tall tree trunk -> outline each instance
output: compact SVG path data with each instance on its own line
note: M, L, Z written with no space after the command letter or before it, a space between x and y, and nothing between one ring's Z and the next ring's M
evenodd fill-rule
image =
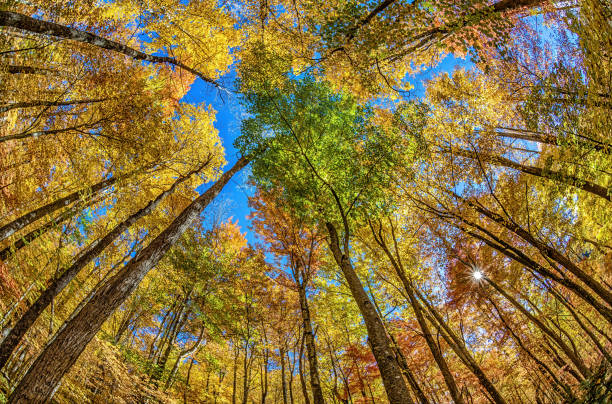
M279 350L280 363L281 367L281 384L282 388L283 404L288 404L287 392L287 388L285 374L285 353L284 348L281 347Z
M76 205L61 213L59 215L48 222L22 236L13 243L0 251L0 260L6 260L22 248L26 246L49 231L57 227L64 222L74 217L84 209L98 201L97 199L92 199L87 201L84 206Z
M494 156L470 151L462 149L454 149L450 151L445 150L446 153L451 153L463 157L490 163L494 165L511 168L536 177L544 178L575 187L582 190L612 202L612 193L608 188L592 182L588 180L579 178L549 169L521 164L500 156Z
M496 136L517 139L526 140L543 144L547 144L555 146L561 146L565 141L554 135L536 132L517 128L497 127L494 132ZM608 143L600 142L595 139L583 140L572 140L567 142L571 145L577 144L576 145L588 150L594 150L606 154L612 154L612 145Z
M232 176L248 164L248 158L242 157L205 192L196 199L163 231L146 247L95 293L79 312L75 313L66 322L39 356L15 389L9 399L9 403L46 402L50 400L61 379L76 361L87 345L100 329L105 320L120 306L139 284L145 275L151 270L211 201L216 197Z
M194 362L194 358L192 357L190 361L190 365L189 365L185 382L185 386L182 392L183 400L183 404L187 404L187 394L189 390L189 386L191 374L191 372Z
M151 201L144 207L130 216L114 228L104 237L89 244L75 259L72 264L57 277L52 280L45 290L20 318L12 329L8 336L4 339L0 345L0 369L2 368L10 356L12 352L32 325L53 300L70 282L81 270L101 253L104 249L115 241L120 235L141 218L151 213L167 195L171 194L181 183L190 178L193 173L180 178L167 190L161 193L158 197Z
M50 101L40 100L30 101L16 102L0 106L0 113L3 113L13 109L24 108L28 108L42 106L46 107L59 106L64 106L84 104L103 102L111 98L101 98L99 99L70 100L64 101Z
M560 381L556 373L530 350L516 333L509 325L499 308L492 299L488 298L489 301L496 311L498 316L506 329L510 332L513 338L521 349L537 364L539 368L545 371L551 379L556 387L563 389L562 393L567 397L569 402L573 402L577 400L568 384Z
M293 387L293 376L295 368L295 363L296 357L294 351L294 359L292 362L289 355L290 351L288 350L287 349L286 356L287 354L288 372L288 378L289 400L290 404L294 404Z
M237 366L238 362L239 350L238 346L234 345L234 349L235 351L234 355L233 368L233 375L232 396L232 404L236 404L237 392Z
M395 404L409 404L409 391L391 346L391 342L385 331L382 321L364 289L362 284L357 275L348 256L348 251L342 252L337 231L333 224L328 222L326 226L330 237L330 246L335 260L342 272L363 317L367 330L371 348L377 363L389 401Z
M172 384L179 367L181 360L190 355L194 354L199 347L202 341L204 334L205 329L203 325L197 339L192 346L182 350L178 354L168 378L164 387L165 392ZM190 362L193 363L193 357ZM207 375L210 376L210 373ZM184 387L187 388L187 385Z
M148 354L146 359L151 363L156 355L156 350L157 342L162 334L162 332L165 332L165 328L164 326L177 304L176 302L173 302L164 315L160 323L157 331L155 336L150 345Z
M524 315L557 345L558 345L565 354L584 378L588 378L590 376L590 372L584 363L564 341L539 319L536 317L513 297L498 285L487 277L482 278L515 307L519 311Z
M94 195L107 187L113 185L116 181L118 177L111 177L111 178L101 181L89 187L81 189L26 214L1 227L0 228L0 243L12 235L16 232L37 220L50 214L78 200L85 195Z
M460 220L472 227L484 233L487 237L477 233L461 225L454 225L470 236L482 241L499 252L521 264L527 269L551 280L563 286L574 293L585 302L590 305L596 310L612 325L612 311L598 300L580 285L573 281L572 279L556 275L551 271L539 264L529 257L520 249L513 246L478 224L457 215L454 215Z
M305 282L297 282L300 307L303 322L304 336L304 341L307 349L310 377L310 383L313 396L313 400L314 404L324 404L325 402L322 390L318 369L318 364L315 340L310 315L310 311L306 294L306 287Z
M419 326L434 358L443 376L452 398L456 403L463 402L463 400L450 370L438 345L434 339L423 313L423 308L415 295L415 289L410 279L406 276L406 272L399 254L393 223L390 222L392 236L395 249L394 248L395 256L391 251L387 245L384 237L382 233L382 225L380 225L378 233L370 222L370 228L374 239L384 252L395 271L403 286L415 313ZM489 393L496 404L506 404L505 400L490 381L479 368L475 374L481 384ZM469 367L474 373L473 367Z
M299 352L298 372L304 400L304 404L310 404L310 399L308 391L306 382L304 376L305 369L304 362L304 345L305 335L303 335L301 339L300 345Z
M549 245L539 240L529 232L516 223L506 219L500 215L487 209L481 205L465 199L457 195L453 196L464 202L469 206L495 223L502 227L504 227L514 233L540 251L543 255L560 264L584 283L594 292L598 295L610 306L612 306L612 293L604 287L590 275L585 272L575 264L567 257Z
M268 348L264 348L264 354L262 359L262 363L261 390L261 404L265 404L268 392L268 352Z
M86 32L51 22L44 21L11 11L0 11L0 26L10 27L22 30L47 36L53 36L84 43L100 48L123 54L137 60L141 60L153 63L171 64L187 71L199 77L203 80L216 86L219 86L214 80L193 68L186 65L172 57L164 56L156 56L147 54L114 41Z
M190 312L185 310L184 306L180 314L171 331L167 339L167 344L166 348L163 353L160 357L157 363L156 372L153 374L152 379L154 382L155 386L158 386L158 381L162 379L164 374L167 362L175 342L178 334L184 325Z

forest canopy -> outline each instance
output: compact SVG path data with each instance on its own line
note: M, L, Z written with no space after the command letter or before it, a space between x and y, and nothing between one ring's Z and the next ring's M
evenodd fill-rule
M612 401L612 5L607 0L224 0L0 0L0 403L281 403L286 404L433 403L602 403Z

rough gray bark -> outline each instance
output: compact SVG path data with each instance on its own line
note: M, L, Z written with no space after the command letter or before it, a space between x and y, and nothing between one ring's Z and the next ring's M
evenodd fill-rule
M196 199L163 231L146 247L141 250L139 254L130 260L123 268L96 291L80 310L71 316L47 345L14 390L9 399L10 404L16 403L49 402L61 379L76 361L87 345L92 340L108 317L119 307L136 288L147 273L152 269L212 200L216 197L232 176L248 164L248 158L242 157L205 192Z
M25 334L48 306L81 270L101 253L108 246L116 240L120 235L141 218L151 213L167 195L171 194L177 187L191 176L194 172L180 178L167 190L163 192L156 198L113 228L106 236L89 244L73 261L71 265L61 273L61 275L52 280L45 290L20 318L0 345L0 369L4 367L11 354Z
M330 237L330 245L335 261L342 271L353 296L364 319L371 348L377 363L389 401L395 404L410 404L410 394L402 373L391 346L391 342L385 331L385 328L375 308L369 298L351 263L349 258L341 249L337 231L333 224L327 222L326 226Z

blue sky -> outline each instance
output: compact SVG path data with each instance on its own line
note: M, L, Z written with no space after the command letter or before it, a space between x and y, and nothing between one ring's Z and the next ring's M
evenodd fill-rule
M240 134L240 125L243 114L243 110L240 105L238 95L231 93L220 92L207 83L198 78L194 83L188 93L183 97L182 101L195 104L204 103L211 105L217 111L215 124L225 149L227 164L225 169L231 167L240 156L238 151L233 147L233 142ZM248 204L248 197L252 191L247 185L249 171L248 167L234 177L212 204L204 212L205 222L211 223L212 217L225 220L231 217L238 222L243 232L246 232L247 240L251 243L257 242L256 236L249 230L250 222L246 217L251 213ZM424 82L429 79L443 72L451 72L458 67L470 67L472 63L448 55L440 64L435 67L422 72L408 79L414 87L407 95L412 99L422 97L424 93ZM221 80L228 88L233 89L232 83L236 72L232 71ZM197 190L202 193L211 184L202 184Z
M227 162L226 169L232 166L240 156L239 152L233 147L233 142L240 134L240 127L243 111L239 103L238 96L232 93L221 92L198 78L194 83L188 93L183 97L182 101L195 104L204 103L210 105L217 111L214 126L218 131L224 148ZM214 217L225 220L231 217L238 222L243 232L247 232L247 239L251 244L256 241L255 235L249 231L250 222L247 218L250 212L248 205L248 198L249 190L246 184L248 180L249 168L247 167L233 177L220 194L204 213L206 223ZM235 73L231 71L222 81L227 87L232 88L232 83ZM211 184L202 184L197 190L201 193Z

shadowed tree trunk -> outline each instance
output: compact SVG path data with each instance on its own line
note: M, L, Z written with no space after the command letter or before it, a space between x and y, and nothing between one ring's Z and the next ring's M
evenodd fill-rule
M141 60L153 63L171 64L185 70L218 87L216 82L195 69L186 65L172 57L150 55L114 41L86 32L51 22L44 21L11 11L0 11L0 26L9 27L43 35L67 39L88 44L100 48L123 54L137 60Z
M176 187L192 176L193 172L185 176L180 178L167 190L163 192L155 199L150 202L144 207L130 216L114 228L104 237L89 244L75 259L72 264L57 277L51 281L45 290L20 318L7 336L0 345L0 369L3 367L13 351L25 334L48 306L81 270L94 259L108 246L116 240L120 235L141 218L151 213L161 202L166 196L175 191ZM200 167L197 171L199 171L204 167Z
M403 286L415 313L416 318L436 363L441 371L452 398L456 403L464 402L459 391L451 372L438 345L434 339L423 313L423 309L415 294L415 289L410 279L406 276L406 272L399 254L393 223L389 222L391 229L391 234L393 239L395 256L391 251L386 243L382 233L382 224L377 233L370 221L370 226L374 239L384 252L388 258ZM489 393L496 404L505 404L506 402L488 378L487 378L479 367L468 366L478 379L481 384Z
M470 151L462 149L453 149L452 153L459 156L484 162L499 166L511 168L537 177L544 178L575 187L582 190L612 202L612 193L605 187L587 180L578 178L552 170L538 167L521 164L500 156L494 156Z
M40 100L30 101L18 102L7 104L0 106L0 113L3 113L13 109L24 108L28 108L42 106L48 107L57 106L64 106L84 104L103 102L111 98L101 98L99 99L72 100L64 101L50 101Z
M205 192L197 198L163 231L146 247L141 250L139 254L130 260L123 268L96 291L78 312L74 313L65 323L38 357L10 396L9 403L49 402L61 379L69 370L109 316L119 307L136 288L144 277L158 262L211 201L215 198L231 178L235 174L248 164L248 158L242 157Z
M94 195L115 183L118 178L114 177L99 182L90 187L81 189L57 200L19 217L0 228L0 243L12 235L16 232L39 219L44 217L78 200L84 195Z
M318 371L318 364L315 340L310 315L310 311L306 294L306 286L304 281L300 282L298 280L298 293L303 324L304 332L304 341L307 349L307 353L310 375L310 381L314 404L325 404Z

